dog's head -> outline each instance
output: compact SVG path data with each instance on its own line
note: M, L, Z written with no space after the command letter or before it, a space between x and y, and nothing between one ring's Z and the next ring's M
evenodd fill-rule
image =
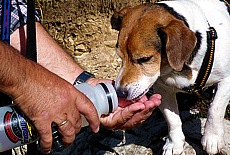
M161 70L163 67L168 66L176 71L181 71L185 62L192 52L195 47L196 41L196 36L182 21L177 19L160 6L152 4L144 4L132 8L126 7L119 12L114 14L111 19L112 28L118 30L119 34L117 44L117 53L122 60L122 66L116 80L116 88L119 95L123 94L128 100L134 100L139 98L145 94L158 78L161 74Z

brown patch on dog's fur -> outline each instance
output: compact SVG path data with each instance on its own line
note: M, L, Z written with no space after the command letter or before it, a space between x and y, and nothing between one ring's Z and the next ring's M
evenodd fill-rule
M161 64L161 49L164 48L166 53L168 64L176 71L182 71L184 64L194 50L196 43L196 36L182 21L177 19L166 10L162 7L152 4L144 4L131 8L126 8L115 14L114 15L111 20L112 27L120 31L119 35L118 44L118 54L121 58L123 63L123 68L121 84L122 86L122 79L126 84L128 83L138 81L139 75L154 76L154 74L160 70ZM158 33L160 29L166 36L166 47L162 47L163 45L160 37ZM151 57L153 57L145 62L139 64L139 60L146 60Z
M196 37L194 33L189 29L188 29L182 21L177 20L173 20L164 28L161 29L167 34L167 36L166 51L169 63L171 67L177 71L181 71L183 67L184 64L189 57L193 51L195 47L196 43Z

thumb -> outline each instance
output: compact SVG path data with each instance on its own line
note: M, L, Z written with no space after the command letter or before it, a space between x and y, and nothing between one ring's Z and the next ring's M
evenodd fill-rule
M84 94L80 93L81 94L78 94L76 101L76 106L79 111L83 116L84 114L84 116L89 123L89 125L93 132L97 132L99 131L99 127L100 123L98 114L96 109L94 105Z

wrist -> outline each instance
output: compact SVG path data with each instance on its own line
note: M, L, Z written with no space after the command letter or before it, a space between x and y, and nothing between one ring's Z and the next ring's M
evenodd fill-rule
M78 75L78 76L74 82L73 85L80 84L80 83L84 83L93 78L95 78L95 75L86 71L83 71L82 73Z

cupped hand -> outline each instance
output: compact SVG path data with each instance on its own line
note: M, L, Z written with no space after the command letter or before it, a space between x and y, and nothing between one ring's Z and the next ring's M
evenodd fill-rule
M131 128L138 125L142 124L147 118L149 118L155 108L160 105L161 101L161 95L159 94L154 94L148 98L144 96L137 101L135 102L129 101L124 98L119 98L119 105L117 110L110 114L105 116L101 116L100 120L101 124L109 129L124 129ZM87 81L90 85L95 85L101 82L108 82L113 83L113 81L106 79L102 79L92 78Z
M122 98L119 99L119 105L118 109L114 112L106 116L100 118L101 124L109 129L124 129L131 128L138 125L142 124L152 113L155 108L160 105L161 101L161 95L157 94L153 94L148 100L146 96L143 96L141 99L136 102L132 102Z

